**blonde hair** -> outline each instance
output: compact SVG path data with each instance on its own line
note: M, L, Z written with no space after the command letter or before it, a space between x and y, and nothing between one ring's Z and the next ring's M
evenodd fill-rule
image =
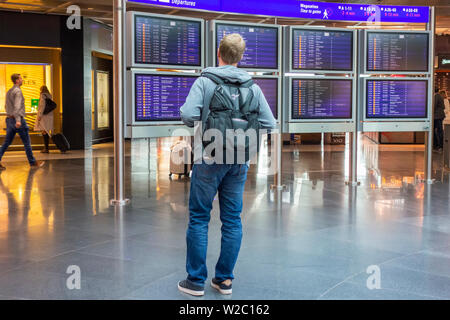
M221 58L225 63L230 64L236 64L242 59L246 46L245 42L241 35L236 33L232 33L234 34L229 34L224 36L221 41L219 47L219 53Z

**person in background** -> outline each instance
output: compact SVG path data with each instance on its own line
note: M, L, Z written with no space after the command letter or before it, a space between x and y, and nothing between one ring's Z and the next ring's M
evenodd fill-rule
M37 120L35 124L34 131L41 131L44 141L45 148L40 152L45 153L49 153L49 136L53 131L53 111L49 112L48 114L44 114L46 103L46 99L52 99L52 96L49 91L45 85L40 88L40 97L37 116Z
M435 89L434 104L434 150L441 153L443 146L443 121L445 117L445 105L444 100L440 93L438 88Z
M21 88L23 80L20 74L12 74L11 79L14 85L6 94L6 105L5 107L7 115L6 120L6 136L3 144L0 150L0 161L7 149L13 141L16 133L18 133L23 143L29 163L32 168L38 168L43 166L44 162L36 161L33 155L29 133L29 128L25 120L25 100ZM6 168L0 163L0 170L5 170Z
M206 263L208 236L208 226L214 198L218 192L220 208L220 218L222 222L222 235L220 255L215 270L215 276L211 281L211 286L223 294L232 294L233 270L240 250L242 235L241 215L243 204L243 196L244 188L247 177L248 164L225 164L200 162L193 165L191 181L189 204L189 223L186 235L187 249L186 265L187 279L178 282L178 290L196 296L204 296L204 286L207 276L207 268ZM203 71L222 79L228 79L241 84L251 80L251 76L244 70L237 68L238 62L242 59L245 48L245 42L239 34L229 34L224 37L220 43L218 53L219 67L208 68ZM203 109L210 106L217 85L209 78L202 76L196 80L192 87L184 105L180 109L182 121L189 127L194 127L196 121L201 121ZM254 84L245 90L244 102L252 90L254 107L258 107L258 121L263 129L276 128L276 123L269 106L259 86Z
M440 93L440 94L444 100L445 110L446 118L450 118L450 102L448 98L447 92L445 90L441 90Z

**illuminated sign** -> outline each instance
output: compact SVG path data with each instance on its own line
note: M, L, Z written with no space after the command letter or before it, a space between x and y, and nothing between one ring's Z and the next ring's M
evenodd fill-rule
M10 63L9 63L0 63L0 112L5 112L5 100L6 92L14 85L11 81L11 75L15 73L20 73L24 81L21 89L25 99L25 106L26 112L35 112L35 105L33 104L33 100L39 100L40 96L40 89L42 85L46 85L50 91L52 90L51 83L51 79L46 75L50 73L51 65L45 64Z
M441 55L443 56L439 56L439 68L443 69L447 69L450 68L450 56L448 55Z
M265 1L263 6L260 0L247 0L243 1L223 0L133 0L132 2L136 2L155 5L223 12L272 16L324 20L354 21L387 22L424 23L428 23L429 19L429 8L421 6L385 6L357 4L346 4L308 1L289 0Z

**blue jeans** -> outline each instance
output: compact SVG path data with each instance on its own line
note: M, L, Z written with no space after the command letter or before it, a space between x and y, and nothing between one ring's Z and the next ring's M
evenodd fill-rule
M208 226L214 198L218 191L220 208L220 217L222 224L221 253L215 269L215 276L220 282L229 279L234 279L233 271L240 249L242 237L242 227L240 215L242 210L244 188L247 176L248 164L209 164L194 164L192 172L189 204L190 218L186 236L187 248L186 270L188 274L187 280L203 286L207 276L206 260L208 239Z
M27 124L24 118L21 119L21 127L17 129L15 125L16 125L15 119L11 118L6 118L6 136L3 144L0 149L0 162L4 154L7 149L13 141L16 133L18 133L23 143L28 160L31 166L36 163L32 150L29 133L29 129Z

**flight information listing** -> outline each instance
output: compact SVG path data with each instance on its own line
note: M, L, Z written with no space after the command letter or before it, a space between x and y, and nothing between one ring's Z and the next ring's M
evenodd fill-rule
M352 117L352 80L337 80L333 79L321 80L313 79L292 79L292 106L291 115L292 119L348 119Z
M135 16L135 62L141 64L175 65L186 66L201 66L201 23L196 21L162 18L143 16Z
M253 78L254 83L256 83L261 89L262 93L263 93L275 119L279 118L278 117L278 79L274 78Z
M367 118L427 118L427 81L417 80L412 81L404 80L367 80L367 102L366 104L367 108L366 112Z
M427 72L428 70L428 53L429 43L428 34L420 33L395 33L367 32L367 70L372 71Z
M219 48L220 42L225 35L233 33L237 33L242 36L246 44L246 48L242 60L239 62L238 67L247 68L278 69L278 28L272 27L263 27L240 25L222 24L217 22L216 27L216 47Z
M155 75L138 74L135 77L135 97L136 103L135 108L135 121L177 121L181 120L180 115L180 108L185 102L191 88L197 77L189 76Z
M292 68L298 70L304 69L309 70L351 71L353 63L353 33L344 31L322 31L295 29L292 32Z

